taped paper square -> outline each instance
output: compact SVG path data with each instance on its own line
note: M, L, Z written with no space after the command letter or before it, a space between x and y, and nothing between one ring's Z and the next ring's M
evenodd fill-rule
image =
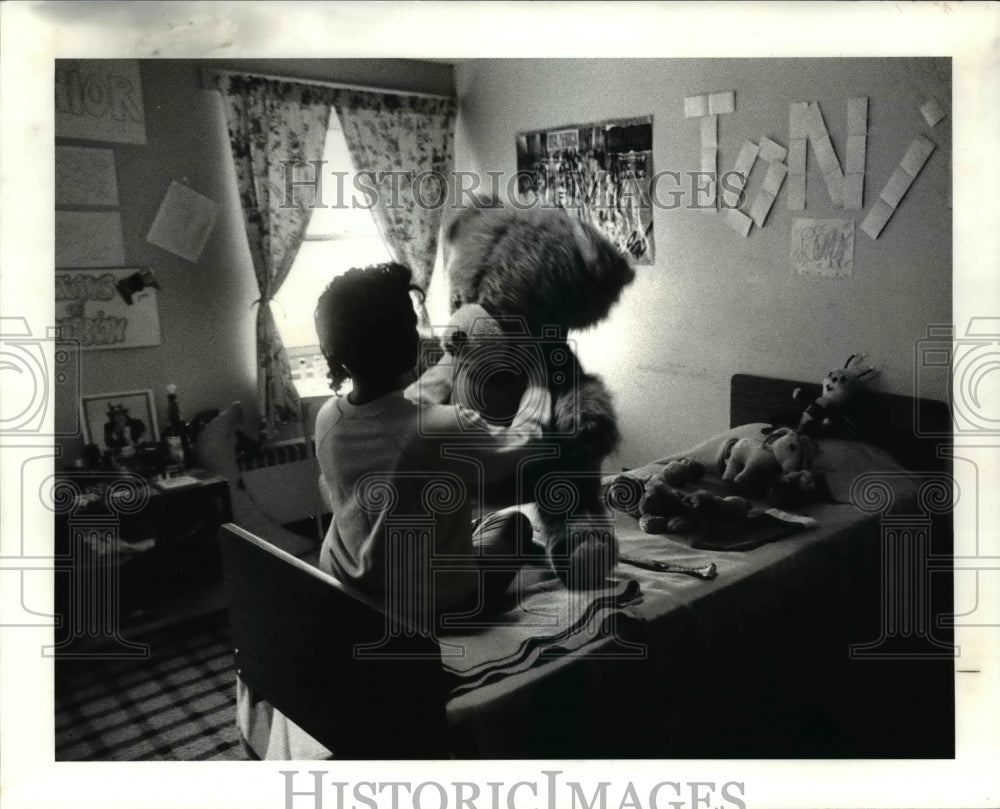
M805 175L806 171L806 149L807 141L804 139L795 139L790 142L788 160L789 173L797 175Z
M715 93L708 95L708 113L714 115L732 113L735 108L735 94L733 90L727 92Z
M768 169L761 189L773 196L777 195L788 171L786 166L781 163L771 163L768 167Z
M726 216L728 226L746 239L753 223L752 219L738 209L729 209Z
M844 176L838 167L837 170L825 175L824 178L831 201L834 207L839 208L843 206L843 184Z
M703 148L701 151L701 171L710 173L714 176L717 169L717 149L713 147L711 148Z
M718 212L718 207L717 186L714 180L706 180L699 186L697 203L695 208L700 211L713 214Z
M763 227L767 217L774 203L775 197L766 190L762 189L755 199L751 207L750 216L755 224L759 227Z
M848 99L847 110L847 115L848 127L847 132L848 136L866 135L867 131L867 115L868 97L862 98L854 98Z
M717 163L717 150L713 148L701 150L701 171L708 176L699 178L699 187L697 193L697 206L701 209L714 212L716 208L717 187L716 183Z
M865 135L850 135L847 139L847 144L844 170L846 174L864 173L866 161L866 143L867 139Z
M747 175L738 172L734 169L724 174L720 179L721 197L726 208L737 208L743 203L743 193L747 180Z
M701 145L702 149L710 148L715 149L718 145L718 115L707 115L700 118L701 132Z
M806 138L808 134L807 123L808 103L804 102L794 102L790 104L789 131L789 139L793 140Z
M935 144L922 136L918 136L910 144L900 164L903 169L915 177L920 171L928 158L935 148Z
M843 206L845 210L861 210L863 207L864 174L855 173L845 175L843 183Z
M945 117L945 113L936 99L930 99L921 106L920 111L929 127L933 127Z
M830 139L825 133L822 137L811 139L813 147L820 169L824 176L832 173L840 169L840 165Z
M730 175L726 181L720 184L721 192L720 196L722 208L729 209L738 208L743 202L744 196L742 192L744 187L743 183L737 183L737 175Z
M684 114L686 118L697 117L707 115L709 110L708 105L708 95L698 95L684 98Z
M789 174L787 180L787 210L800 211L805 209L806 182L806 178L804 174Z
M898 206L901 200L914 180L914 176L910 174L899 166L893 173L880 193L881 199L894 208Z
M807 138L814 139L829 138L828 132L823 119L819 105L815 102L810 102L807 107L806 118Z
M876 240L895 210L881 199L877 199L875 203L862 223L861 229L874 240Z
M749 177L759 152L758 146L751 141L747 140L742 143L741 149L733 170L741 174L746 178Z
M784 147L767 137L762 137L760 142L759 151L759 157L763 160L770 163L783 161L788 151Z

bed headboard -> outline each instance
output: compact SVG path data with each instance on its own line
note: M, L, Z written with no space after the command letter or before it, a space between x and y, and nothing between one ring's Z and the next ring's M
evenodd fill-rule
M936 400L915 398L896 394L868 392L859 409L857 438L889 451L903 467L917 471L946 471L950 465L950 458L939 455L939 448L950 447L952 443L950 408L946 403ZM779 379L745 374L736 374L730 380L730 427L759 422L795 425L802 410L792 398L792 390L801 387L810 401L822 393L819 383Z

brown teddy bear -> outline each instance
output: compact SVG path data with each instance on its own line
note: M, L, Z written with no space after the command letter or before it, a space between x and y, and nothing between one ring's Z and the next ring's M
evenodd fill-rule
M441 339L445 355L406 391L413 400L458 403L476 410L493 423L510 424L530 374L542 371L554 397L547 438L555 455L530 463L522 476L486 492L491 505L535 501L541 518L550 559L561 578L574 587L598 587L615 563L617 552L602 499L600 472L602 460L615 450L620 438L612 397L600 377L584 372L566 336L571 329L590 327L605 318L635 274L629 260L594 227L555 208L522 210L493 207L464 210L447 229L445 243L453 325Z
M669 462L660 473L652 476L644 483L627 475L619 476L611 486L624 488L609 495L609 503L638 519L641 530L651 534L671 533L688 534L717 532L745 520L750 512L750 503L741 496L721 497L701 489L690 493L681 490L686 484L699 482L705 474L705 467L696 461L686 458Z

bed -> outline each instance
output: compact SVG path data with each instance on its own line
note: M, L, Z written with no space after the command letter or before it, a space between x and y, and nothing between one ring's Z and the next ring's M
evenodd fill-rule
M620 564L611 588L580 594L568 593L546 568L526 568L520 577L509 608L496 622L459 621L441 637L442 658L455 683L447 708L456 754L467 758L694 757L950 757L954 755L954 650L946 616L952 609L950 480L947 448L940 435L948 433L949 411L944 403L889 394L871 394L859 416L857 441L821 441L818 461L831 480L829 500L794 509L808 527L747 551L696 550L686 536L644 534L630 515L616 510L607 520L627 558L716 570L714 579ZM674 457L695 457L710 463L723 441L790 418L791 391L798 386L818 395L818 385L738 374L731 381L731 429L624 473L643 481Z
M819 441L817 463L829 481L829 497L781 516L797 529L745 552L695 549L689 536L642 533L635 518L621 511L609 511L606 528L616 534L623 558L682 566L703 574L663 572L623 562L607 589L571 593L545 564L525 567L508 593L508 609L487 621L472 615L456 617L437 640L450 685L446 707L451 751L459 758L948 758L954 755L954 651L948 617L953 609L951 485L948 444L950 412L944 403L888 394L872 394L857 417L857 441ZM788 407L794 387L818 395L818 385L738 374L731 379L731 428L622 473L642 481L673 458L694 457L711 466L722 444L734 436L759 433L761 426L794 418ZM274 745L274 729L267 706L240 689L240 730L250 747L261 757ZM286 749L283 755L317 757L316 743L307 738L302 746ZM609 493L619 474L603 480ZM295 741L295 730L277 734Z

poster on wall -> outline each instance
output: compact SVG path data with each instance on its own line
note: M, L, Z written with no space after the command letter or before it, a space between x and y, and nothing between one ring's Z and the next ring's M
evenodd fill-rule
M522 203L561 207L597 227L624 252L629 253L638 264L654 264L653 226L650 183L654 171L652 153L652 116L647 116L519 133L517 139L518 194Z
M55 66L55 137L131 144L146 144L145 118L138 61L122 59L95 60L57 59Z
M55 215L55 268L119 266L125 264L121 217L119 211L68 211L56 210Z
M119 282L141 271L134 269L98 269L57 272L55 277L56 325L62 328L62 339L77 340L83 350L131 348L160 345L157 293L155 288L147 287L130 295L132 303L128 304L117 286Z
M117 206L119 202L113 149L56 146L55 153L55 205L82 206Z

